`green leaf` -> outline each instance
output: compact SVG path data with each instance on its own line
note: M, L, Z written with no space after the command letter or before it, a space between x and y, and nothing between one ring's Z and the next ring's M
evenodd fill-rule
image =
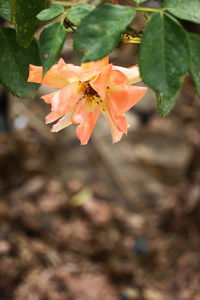
M54 64L61 52L66 36L67 33L65 28L62 23L58 22L48 24L43 30L40 36L39 42L40 52L43 68L44 66L44 72L45 72Z
M175 106L177 102L179 94L179 89L178 92L173 96L172 96L169 98L165 96L160 93L157 93L157 110L160 114L162 116L167 116Z
M70 8L67 13L67 19L76 26L78 26L83 18L85 18L88 14L90 12L95 8L94 6L86 3L77 3Z
M39 20L37 20L36 16L40 11L44 9L46 4L46 0L39 0L35 1L25 0L10 0L11 6L11 13L12 21L15 26L17 36L17 40L18 42L21 46L28 47L32 40L34 34L37 29L39 24Z
M142 42L140 48L139 61L140 67L140 71L143 81L157 93L161 95L163 99L173 102L173 99L178 92L180 88L182 77L186 74L189 69L189 47L186 33L180 24L173 18L166 14L154 13L146 27L142 38Z
M192 33L188 33L189 40L190 44L190 71L192 75L194 81L196 85L196 88L199 99L200 97L200 35L199 35Z
M15 30L11 28L7 28L0 26L0 41L1 39L0 48L0 71L0 81L10 92L16 96L24 98L33 98L38 90L39 85L34 83L28 83L27 81L29 64L41 65L39 56L38 45L35 40L32 41L28 49L21 47L16 41Z
M10 5L8 0L2 0L0 3L0 16L6 20L6 21L11 22L11 16L10 9Z
M64 7L60 5L54 5L50 7L50 8L42 10L39 14L36 15L38 16L36 16L38 20L43 21L48 21L58 16L64 12Z
M168 11L178 18L191 21L196 23L200 23L200 1L198 0L165 0L164 3L164 7L168 9Z
M126 29L131 22L136 12L134 8L130 6L126 6L107 4L98 7L88 14L86 18L83 19L75 34L74 39L74 47L76 51L82 62L85 62L94 60L98 60L102 58L111 53L113 49L117 46L121 39L121 35Z

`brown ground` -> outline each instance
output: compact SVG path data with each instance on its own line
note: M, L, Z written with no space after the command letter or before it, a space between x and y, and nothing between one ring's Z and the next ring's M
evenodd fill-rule
M80 147L74 136L74 127L67 129L57 134L51 134L48 127L44 125L43 119L49 108L39 100L27 100L11 99L10 117L11 129L9 134L0 134L0 296L2 300L172 300L200 300L200 134L200 103L195 99L192 83L188 79L180 98L181 102L177 109L167 118L159 117L152 104L153 95L149 93L139 106L128 115L131 126L128 136L116 145L112 145L107 129L102 121L100 121L88 146ZM123 55L122 59L127 57L130 46ZM127 65L125 59L120 64Z

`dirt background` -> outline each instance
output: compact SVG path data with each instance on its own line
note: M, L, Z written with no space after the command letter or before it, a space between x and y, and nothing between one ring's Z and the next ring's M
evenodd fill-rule
M1 99L2 106L0 118L1 131L0 136L0 299L5 300L189 300L200 300L200 134L200 102L196 99L194 87L191 79L186 77L177 108L165 119L156 114L155 103L155 95L150 90L141 102L128 113L128 119L131 126L128 135L117 144L112 145L110 134L103 120L99 120L92 138L87 146L80 146L75 136L75 127L70 127L56 134L50 133L50 128L44 125L44 118L50 108L38 98L33 100L23 100L8 96L3 91ZM127 67L137 62L137 46L123 44L112 54L111 62ZM71 50L71 42L68 38L62 55L66 60L76 62ZM7 123L5 118L6 100L9 104ZM41 88L40 94L47 92L45 88Z

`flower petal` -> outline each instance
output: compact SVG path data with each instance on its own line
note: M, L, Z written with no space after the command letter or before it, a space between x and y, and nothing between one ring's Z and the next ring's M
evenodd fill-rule
M98 93L98 94L103 100L105 97L106 89L108 85L108 80L112 69L112 65L110 64L108 65L107 65L97 77L91 81L90 80L90 84L94 90Z
M119 131L124 133L127 134L128 128L128 126L126 118L124 115L117 115L113 113L114 112L108 110L115 126L116 126Z
M119 131L117 127L115 125L108 111L103 111L102 113L109 127L111 132L112 138L113 143L117 143L116 142L120 141L123 134L123 132Z
M102 69L108 65L109 61L109 57L108 56L100 60L81 64L82 71L81 78L82 81L86 81L89 80L93 78L100 73Z
M59 70L60 65L58 64L55 65L53 65L46 73L43 78L41 83L48 86L56 88L62 88L69 83L67 79Z
M48 99L49 102L50 100L52 107L52 111L53 111L61 115L63 115L67 113L68 111L73 110L75 104L79 101L83 94L83 93L79 91L79 84L77 83L71 83L66 86L58 91L59 92L51 93L53 94L51 99Z
M116 86L120 86L120 88L123 86L128 84L128 79L126 75L122 72L118 70L112 70L111 74L110 75L109 81L109 85L111 89L114 88L116 88Z
M29 73L28 80L26 81L31 82L42 83L42 84L56 88L61 88L65 86L68 82L68 81L63 74L59 72L58 68L58 64L53 66L52 66L49 71L45 74L43 78L42 77L43 69L41 66L29 65Z
M57 132L72 124L71 118L72 114L71 112L67 114L66 114L55 124L53 126L51 130L51 132Z
M30 63L29 68L29 75L27 81L30 82L41 83L42 79L42 76L43 68L40 66L31 65Z
M40 98L44 100L47 104L51 104L51 101L53 97L54 97L57 92L58 91L54 92L41 96Z
M73 82L78 80L80 76L81 68L81 67L73 65L74 64L66 64L64 60L61 58L58 62L58 64L53 65L50 69L45 75L42 81L43 84L57 88L61 88L63 87L70 82Z
M139 70L139 67L138 66L134 66L129 68L126 68L118 66L113 66L113 70L117 70L125 74L128 79L129 84L133 84L137 82L141 81Z
M67 82L74 82L79 80L81 75L81 67L73 65L74 64L60 64L58 67L59 72L69 81Z
M127 85L123 87L124 88L114 90L114 89L108 91L107 95L106 104L109 108L110 111L113 111L113 114L119 115L123 114L127 111L134 105L143 97L147 90L147 88L146 87L134 86L129 86Z
M98 107L97 109L92 111L88 111L85 105L84 101L81 101L74 112L72 118L72 122L77 125L76 132L77 136L79 139L81 143L81 145L85 145L87 144L95 125L98 117L99 115L100 110Z
M47 124L51 123L55 121L61 117L62 116L54 112L51 112L51 113L47 115L45 119L45 123Z
M81 67L83 70L92 69L97 69L101 70L102 69L107 65L108 65L109 61L109 57L107 56L102 59L97 61L93 61L85 63L83 63L82 62Z

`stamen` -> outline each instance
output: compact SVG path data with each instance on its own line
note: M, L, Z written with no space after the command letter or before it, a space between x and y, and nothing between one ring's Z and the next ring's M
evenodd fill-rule
M81 82L80 84L80 88L83 93L83 95L82 99L87 102L88 105L95 104L99 104L99 100L100 98L98 94L92 87L89 82L90 81L84 81L86 82Z

